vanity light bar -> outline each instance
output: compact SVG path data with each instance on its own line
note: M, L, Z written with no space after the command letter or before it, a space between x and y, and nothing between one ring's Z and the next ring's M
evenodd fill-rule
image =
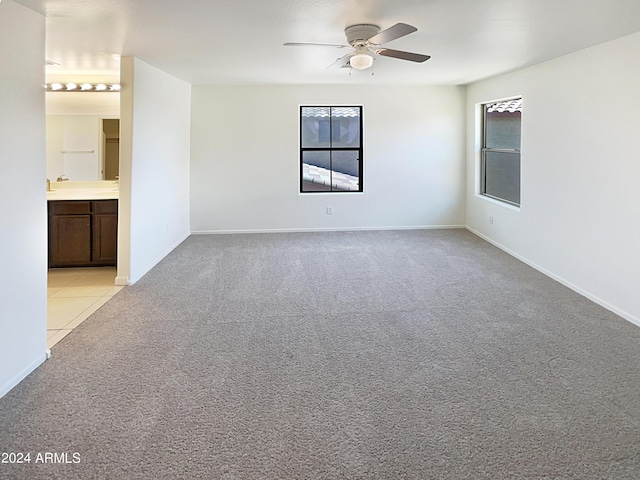
M70 82L68 83L49 83L45 84L45 88L47 91L66 92L118 92L122 89L120 84L95 83L78 83Z

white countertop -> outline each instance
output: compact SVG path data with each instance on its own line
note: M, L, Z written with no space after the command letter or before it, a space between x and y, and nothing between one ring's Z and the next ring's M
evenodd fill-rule
M116 188L88 188L86 189L74 188L55 189L47 192L47 201L56 200L94 200L119 199L119 190Z

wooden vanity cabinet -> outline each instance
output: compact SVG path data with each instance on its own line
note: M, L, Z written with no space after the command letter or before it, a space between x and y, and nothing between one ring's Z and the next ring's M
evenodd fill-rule
M106 200L102 201L93 201L92 230L92 260L94 264L105 265L116 265L117 251L117 227L118 223L117 210L117 200Z
M60 201L49 201L49 267L110 266L116 265L117 251L117 200L62 200Z

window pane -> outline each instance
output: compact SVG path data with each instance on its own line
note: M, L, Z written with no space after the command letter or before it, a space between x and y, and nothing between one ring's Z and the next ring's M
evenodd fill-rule
M303 151L302 176L303 176L302 189L303 192L327 191L359 191L359 155L357 151L334 151L326 150L324 151Z
M331 107L332 123L332 148L349 147L357 148L360 144L360 109L356 107Z
M302 192L331 191L331 173L330 169L331 163L331 158L330 151L326 150L324 151L306 151L302 152Z
M359 153L356 151L337 151L333 150L331 157L331 175L332 179L331 184L334 191L359 191Z
M484 156L485 176L484 193L491 196L511 202L520 205L520 153L510 153L485 151Z
M331 124L330 107L302 107L301 118L301 148L326 147L331 147Z
M509 149L520 150L521 128L521 111L510 112L506 111L503 112L495 111L486 113L486 127L485 147L496 149Z

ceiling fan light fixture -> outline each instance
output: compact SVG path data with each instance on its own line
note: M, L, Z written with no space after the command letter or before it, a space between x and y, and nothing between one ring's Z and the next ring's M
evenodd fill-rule
M361 53L361 52L351 57L349 62L352 67L358 70L364 70L371 67L373 63L373 58L370 54L366 53Z

